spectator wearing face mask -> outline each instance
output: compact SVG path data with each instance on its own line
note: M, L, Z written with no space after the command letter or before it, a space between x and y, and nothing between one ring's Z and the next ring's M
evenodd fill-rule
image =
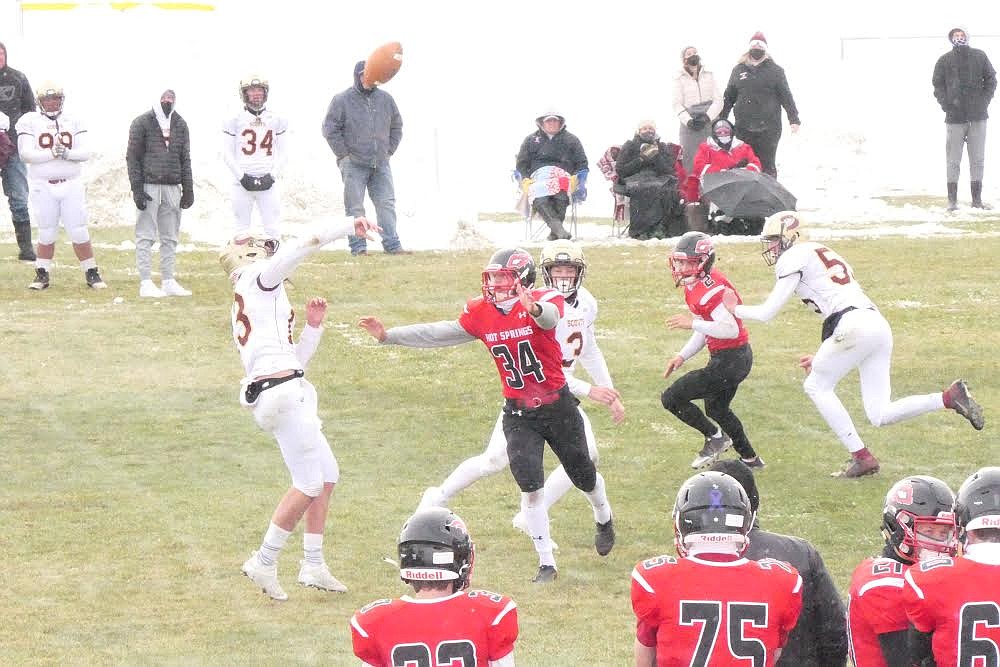
M967 145L970 172L972 206L976 208L990 208L982 202L982 180L984 172L987 110L997 87L996 72L983 50L970 48L967 34L963 28L954 28L947 34L953 49L938 59L932 77L935 97L945 113L948 211L957 210L957 192L963 148Z
M680 201L679 186L686 181L686 174L679 158L680 146L664 142L659 137L654 120L641 120L638 125L635 135L623 144L615 166L618 179L624 186L624 193L629 197L630 215L629 236L641 240L681 235L684 231L683 208Z
M693 162L693 169L684 189L684 198L692 205L686 206L687 227L695 231L711 231L708 226L709 202L701 199L702 180L705 174L719 172L731 169L746 169L761 172L761 162L750 145L736 137L734 127L730 121L719 118L712 125L709 138L700 145Z
M767 42L762 32L756 32L751 39L748 50L733 69L724 94L724 102L720 118L728 118L730 111L734 112L736 137L751 145L759 158L764 172L772 176L777 177L776 160L777 147L782 133L781 108L785 110L793 133L798 131L800 123L798 111L791 93L783 68L776 64L769 54Z
M713 72L704 67L696 46L686 46L681 53L681 67L674 79L673 109L680 122L679 135L679 142L682 148L682 162L686 171L690 172L695 154L700 144L709 136L711 119L716 117L721 110L723 101Z

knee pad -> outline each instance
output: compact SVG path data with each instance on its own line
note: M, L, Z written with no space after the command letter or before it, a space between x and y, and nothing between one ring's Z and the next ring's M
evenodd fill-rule
M671 388L666 388L661 394L661 403L664 408L669 411L673 411L675 407L675 399L672 392L671 393Z
M39 226L38 232L38 243L44 245L51 245L55 243L58 237L58 226Z
M67 233L71 240L75 244L83 244L90 241L89 231L85 223L73 226L67 228Z
M313 475L307 480L302 480L293 478L293 487L311 498L317 497L323 492L324 483L321 475Z
M487 452L488 453L480 458L480 474L484 477L495 474L507 467L508 463L506 452L491 453Z

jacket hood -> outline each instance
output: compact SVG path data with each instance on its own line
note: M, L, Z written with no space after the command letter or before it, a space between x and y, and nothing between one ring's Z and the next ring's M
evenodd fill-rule
M544 119L553 116L559 119L561 125L560 130L565 129L566 125L564 116L557 111L551 109L545 111L536 118L536 124L541 131L543 128L543 123Z
M364 94L370 94L374 88L370 89L365 88L362 83L362 77L365 67L366 61L362 60L355 64L353 73L354 87L360 92Z
M4 43L0 42L0 50L2 50L5 57L6 59L7 55L7 51L6 47Z

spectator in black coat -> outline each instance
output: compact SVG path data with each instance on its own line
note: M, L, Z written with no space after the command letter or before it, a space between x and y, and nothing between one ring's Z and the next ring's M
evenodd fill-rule
M687 177L679 160L679 146L662 141L657 133L655 122L651 120L641 120L633 138L624 143L619 154L615 167L618 178L617 188L629 197L630 213L629 236L640 240L678 236L684 233L685 227L683 207L680 201L679 186Z
M751 39L748 52L744 54L733 70L723 96L725 101L719 118L728 118L730 111L734 111L736 136L750 145L760 160L765 173L776 177L776 151L782 133L781 108L785 109L793 133L797 132L800 124L799 115L783 69L768 55L766 38L758 31Z
M16 238L19 248L19 260L33 262L37 259L32 247L30 219L28 202L29 192L26 167L18 155L16 125L21 116L36 109L35 96L25 74L7 65L7 51L5 45L0 42L0 111L10 119L8 133L13 149L6 164L0 170L3 193L7 197Z
M572 176L588 170L588 161L580 140L566 129L565 118L554 111L548 111L536 118L537 130L525 138L517 155L516 168L522 179L522 187L526 188L537 170L543 167L559 167ZM535 198L532 205L533 211L540 214L550 229L549 240L560 238L569 239L572 235L563 227L566 211L570 203L568 191L561 190L555 194Z
M845 607L819 552L805 539L763 531L756 521L749 534L750 544L743 557L753 560L771 558L789 563L797 569L803 581L801 614L775 667L843 667L846 663L848 648ZM760 501L753 473L745 464L738 460L721 460L712 465L711 469L734 477L744 488L751 502L751 509L756 515Z
M983 50L970 48L967 33L961 28L954 28L947 34L953 49L939 58L934 69L932 79L935 97L945 113L946 135L948 210L957 210L957 191L963 147L967 144L970 170L972 207L986 208L981 199L985 156L986 127L988 115L987 108L993 98L997 85L996 72Z

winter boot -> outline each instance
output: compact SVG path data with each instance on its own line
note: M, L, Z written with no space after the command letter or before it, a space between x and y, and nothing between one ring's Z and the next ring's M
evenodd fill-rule
M16 238L19 248L19 252L18 259L22 261L33 262L36 260L36 255L32 247L31 236L31 229L29 221L14 221L13 224Z
M708 232L708 226L706 210L699 201L694 203L690 203L685 206L685 211L687 227L687 231Z
M992 208L982 202L982 181L971 181L972 208L987 209Z
M947 182L948 202L947 210L950 211L958 210L957 197L958 182Z

